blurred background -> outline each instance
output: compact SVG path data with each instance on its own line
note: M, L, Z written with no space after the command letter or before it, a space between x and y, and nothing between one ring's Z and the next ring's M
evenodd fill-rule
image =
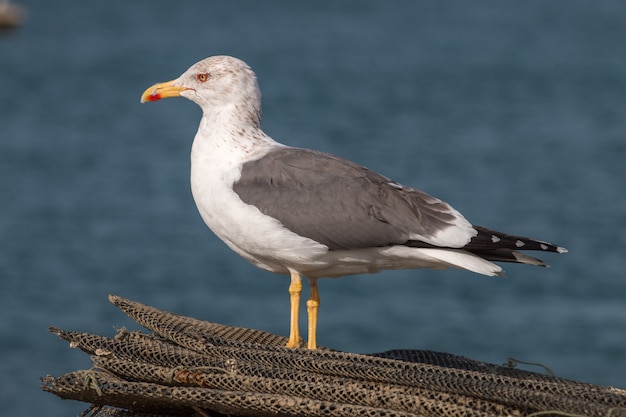
M143 0L103 2L20 0L27 15L21 26L0 32L0 376L1 415L74 416L88 405L61 400L40 390L38 377L91 367L88 357L46 331L49 325L113 336L117 327L139 328L106 301L110 292L184 315L231 325L256 328L284 335L288 332L288 278L258 270L233 253L206 228L196 210L188 182L190 148L201 110L183 98L141 106L139 96L152 83L173 79L197 61L211 55L229 54L247 61L257 73L263 94L264 131L283 143L331 152L361 163L408 186L417 187L449 202L475 224L555 242L571 250L567 255L543 255L553 268L505 265L509 278L489 278L462 271L395 271L321 282L319 344L360 353L405 348L438 350L500 364L510 357L544 364L563 377L626 389L626 3L620 0L451 1L446 3L421 1L186 1Z

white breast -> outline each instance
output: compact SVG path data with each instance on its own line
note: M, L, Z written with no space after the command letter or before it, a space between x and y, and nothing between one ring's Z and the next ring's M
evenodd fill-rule
M315 265L319 256L329 251L327 247L310 239L302 237L288 230L278 221L261 213L256 207L244 203L232 189L233 184L240 178L243 161L255 157L259 157L270 151L274 145L261 148L255 147L256 155L234 148L207 149L206 144L196 139L192 148L191 163L191 188L194 199L202 218L209 228L234 251L258 267L277 273L289 273L288 267L297 270L303 264Z

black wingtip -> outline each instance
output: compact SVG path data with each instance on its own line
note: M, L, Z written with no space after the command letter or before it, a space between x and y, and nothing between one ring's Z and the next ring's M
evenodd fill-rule
M528 250L535 251L561 253L568 253L567 249L563 247L547 242L521 236L511 235L479 226L473 225L478 233L464 249L472 251L482 251L507 248L515 251Z

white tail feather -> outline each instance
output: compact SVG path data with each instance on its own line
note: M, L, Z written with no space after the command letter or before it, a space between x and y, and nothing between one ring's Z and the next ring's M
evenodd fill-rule
M501 267L476 255L461 249L448 249L426 248L419 248L418 250L424 255L438 260L450 266L471 271L477 273L490 276L503 276L504 274Z

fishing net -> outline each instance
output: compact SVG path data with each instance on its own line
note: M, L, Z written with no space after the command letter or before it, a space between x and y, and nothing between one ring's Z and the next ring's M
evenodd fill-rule
M50 328L51 332L92 356L93 367L56 377L47 376L41 380L43 389L65 399L79 400L92 405L81 415L96 417L200 416L310 416L347 417L460 416L549 415L626 416L626 391L574 381L506 366L489 364L450 354L419 350L398 350L366 355L322 349L315 351L285 348L286 338L256 330L225 326L174 314L116 296L110 296L110 301L151 333L120 330L114 338Z

